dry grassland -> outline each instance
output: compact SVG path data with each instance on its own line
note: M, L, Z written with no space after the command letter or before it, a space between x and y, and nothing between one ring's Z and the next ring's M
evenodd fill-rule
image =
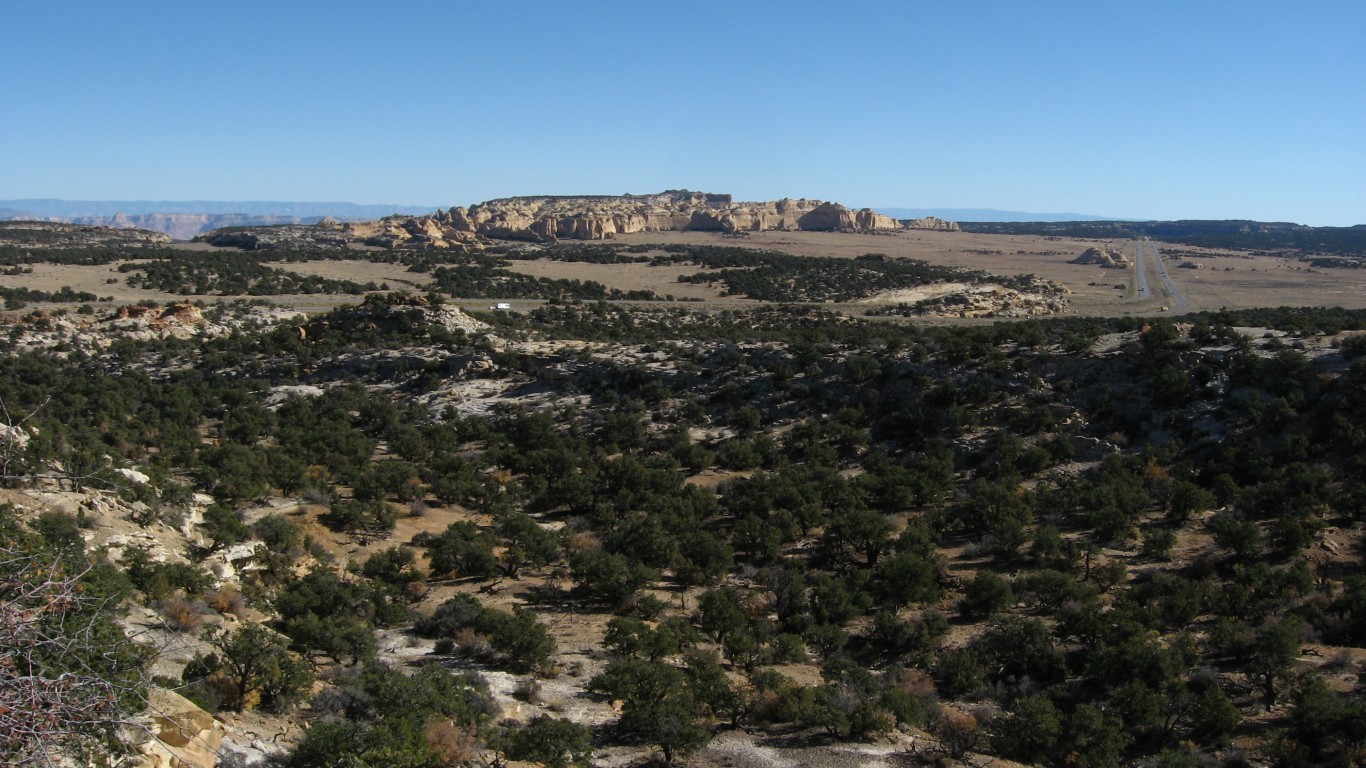
M1159 282L1149 266L1155 298L1141 302L1130 300L1134 271L1073 264L1069 262L1090 247L1114 249L1134 259L1134 241L921 231L878 233L774 232L735 236L698 232L657 232L622 235L609 242L617 244L688 244L769 249L802 256L849 258L875 253L1003 275L1032 274L1062 284L1071 292L1069 315L1159 314L1170 300L1162 297ZM1312 268L1303 262L1264 255L1159 243L1172 280L1190 304L1191 311L1274 306L1333 306L1366 309L1366 270ZM677 277L701 270L694 265L598 264L544 260L508 262L509 271L542 278L592 280L622 291L647 290L677 299L735 306L757 303L742 297L723 296L724 285L680 283ZM30 274L0 275L0 287L54 291L66 286L120 302L163 301L190 298L211 301L240 298L211 296L186 297L128 287L116 264L97 266L34 264ZM322 260L272 266L300 274L388 285L391 290L425 291L432 281L427 274L410 272L400 265L354 260ZM273 303L315 312L358 301L354 296L311 295L266 297ZM905 296L888 295L842 308L858 315L868 303L906 301ZM1182 261L1198 265L1198 269L1177 268ZM540 302L516 302L528 306Z
M711 302L744 303L757 303L742 297L722 296L723 285L710 286L703 284L681 283L676 279L681 275L691 274L701 271L701 267L682 265L654 266L644 263L622 264L597 264L577 262L563 262L543 259L534 261L512 261L507 268L511 271L530 276L554 279L592 280L623 291L638 290L650 290L661 296L673 295L676 299L699 300Z
M1119 314L1160 310L1161 299L1140 303L1126 302L1128 292L1114 287L1132 281L1133 270L1117 270L1068 263L1090 247L1117 249L1133 260L1134 241L920 231L881 234L768 232L750 234L740 238L697 232L660 232L619 236L615 241L626 244L653 243L728 245L777 250L797 255L853 258L870 252L923 260L930 263L977 269L1000 275L1030 273L1064 284L1074 294L1071 298L1074 314ZM1230 251L1157 244L1164 253L1171 251L1208 254L1208 258L1167 260L1168 273L1194 310L1278 306L1341 306L1347 308L1366 308L1366 270L1315 269L1295 260ZM1188 259L1203 266L1199 269L1179 269L1175 263ZM610 268L596 274L609 275Z
M32 273L16 275L0 275L0 288L26 288L42 291L56 291L67 285L75 291L92 293L100 297L113 296L116 301L134 302L146 299L165 301L169 295L159 291L129 288L124 281L127 274L118 272L119 263L95 266L37 263L31 265Z
M349 280L363 284L370 282L380 285L387 283L392 290L404 290L425 291L432 280L428 274L411 272L404 265L359 261L318 260L294 263L269 265L298 274L336 280Z

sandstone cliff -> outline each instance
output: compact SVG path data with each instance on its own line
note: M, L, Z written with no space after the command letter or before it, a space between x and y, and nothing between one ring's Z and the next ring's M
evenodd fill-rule
M560 239L601 240L620 234L660 231L758 232L771 230L834 231L898 230L903 228L957 230L958 225L933 218L902 222L869 209L852 210L836 203L802 199L785 199L769 202L734 202L730 195L683 191L646 195L508 198L440 211L429 217L392 217L373 224L344 225L360 237L391 237L390 245L414 245L434 247L466 247L483 239L553 242Z
M341 246L352 243L383 247L478 249L492 239L548 243L560 240L605 240L621 234L686 230L730 233L769 231L887 231L905 229L958 230L958 224L933 218L900 221L867 208L852 210L836 203L804 199L785 199L768 202L735 202L730 195L671 190L658 194L610 196L552 196L507 198L439 211L427 216L390 216L377 221L341 223L326 221L310 226L235 228L200 235L196 240L213 244L257 249L304 244Z
M729 195L673 191L652 195L608 197L554 197L502 199L438 212L431 220L444 229L482 237L546 242L561 239L599 240L626 233L688 230L730 232L778 230L869 230L902 228L900 222L867 209L852 211L836 203L802 199L785 199L773 202L735 203Z

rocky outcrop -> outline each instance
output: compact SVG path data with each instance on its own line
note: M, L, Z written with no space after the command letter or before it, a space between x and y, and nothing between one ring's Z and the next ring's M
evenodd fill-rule
M108 322L109 326L135 338L188 338L198 335L206 322L200 309L193 304L179 303L162 308L143 305L125 305L118 308Z
M492 239L548 243L560 240L606 240L621 234L686 230L729 233L771 231L868 231L914 229L958 230L956 224L932 218L902 222L867 208L852 210L836 203L803 199L786 199L768 202L734 202L730 195L702 193L684 190L645 195L506 198L438 211L429 216L395 216L372 222L316 225L312 227L231 230L200 236L199 241L254 249L297 244L290 240L315 232L318 244L335 245L358 243L370 246L477 249Z
M1067 310L1069 290L1065 286L1031 275L1009 279L1005 284L986 282L940 282L883 293L858 302L869 306L864 313L871 316L919 316L973 318L1016 318L1054 315Z
M214 768L218 763L218 755L227 728L212 716L187 699L169 690L154 688L148 694L148 714L150 722L144 733L151 736L137 748L141 755L140 765L146 768Z
M0 314L0 322L8 323L8 331L16 350L43 350L62 358L72 353L97 354L122 338L143 341L157 339L217 338L248 328L266 328L297 323L304 313L289 308L265 305L218 305L205 310L194 304L178 303L165 306L123 305L108 313L88 314L42 310ZM0 448L7 438L0 431Z
M898 220L903 228L917 230L948 231L955 232L960 231L960 227L958 223L931 216L916 219Z
M332 247L341 248L362 238L353 237L337 222L320 222L312 225L234 226L216 230L194 237L193 242L202 242L221 247L233 247L248 250L262 250L315 247Z
M488 325L466 314L457 307L440 303L434 304L427 296L399 293L368 295L360 306L345 312L338 312L316 318L298 327L300 339L311 344L337 330L350 330L365 328L384 330L399 326L409 327L415 322L429 323L451 331L457 331L470 335L480 335L490 330Z
M1131 262L1117 251L1092 247L1088 249L1079 256L1068 263L1096 265L1106 268L1124 269L1131 266Z
M600 240L637 232L694 230L698 231L747 232L774 230L814 230L818 231L900 229L900 222L867 209L852 211L836 203L802 199L738 204L728 195L672 191L653 195L606 197L568 197L512 198L480 203L467 209L458 207L437 213L432 220L454 231L490 238L550 242L561 239Z

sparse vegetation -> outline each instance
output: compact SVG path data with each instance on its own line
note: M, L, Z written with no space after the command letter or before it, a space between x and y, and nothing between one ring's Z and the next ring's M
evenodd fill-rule
M1286 765L1350 760L1361 751L1362 688L1353 656L1366 638L1366 583L1359 577L1366 492L1366 363L1359 351L1366 312L1342 310L1237 310L1170 318L1068 318L988 325L927 326L855 319L802 305L691 312L678 305L624 306L597 288L505 279L503 265L450 254L435 269L452 291L518 290L555 301L525 313L489 312L487 330L453 330L437 297L385 294L300 322L207 338L119 340L92 354L14 348L0 360L0 398L11 421L0 437L4 482L15 493L38 484L99 501L99 514L146 535L86 554L88 509L4 517L10 547L30 549L109 597L157 607L160 629L200 645L178 682L205 709L293 714L311 721L285 761L292 765L460 764L485 753L568 766L603 748L656 750L666 763L699 753L718 729L735 724L813 743L874 738L910 726L930 731L949 758L982 751L1041 765L1135 765L1228 756L1248 744ZM932 268L884 259L798 260L737 249L680 249L648 258L701 264L701 278L785 302L839 299L942 276ZM592 732L564 706L566 685L620 705L610 728ZM558 255L620 264L640 257L622 248L591 247ZM454 665L520 675L511 691L453 672ZM519 728L499 724L498 701L526 707ZM118 648L108 612L90 615ZM184 543L174 552L154 541L156 532Z

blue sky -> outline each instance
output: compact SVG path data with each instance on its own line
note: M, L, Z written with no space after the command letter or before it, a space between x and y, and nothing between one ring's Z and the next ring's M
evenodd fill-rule
M0 13L0 198L314 200L456 205L509 195L648 192L677 187L729 193L746 200L805 197L891 207L970 207L1090 213L1139 218L1247 218L1339 226L1366 220L1366 2L927 2L478 2L52 2L8 0Z

